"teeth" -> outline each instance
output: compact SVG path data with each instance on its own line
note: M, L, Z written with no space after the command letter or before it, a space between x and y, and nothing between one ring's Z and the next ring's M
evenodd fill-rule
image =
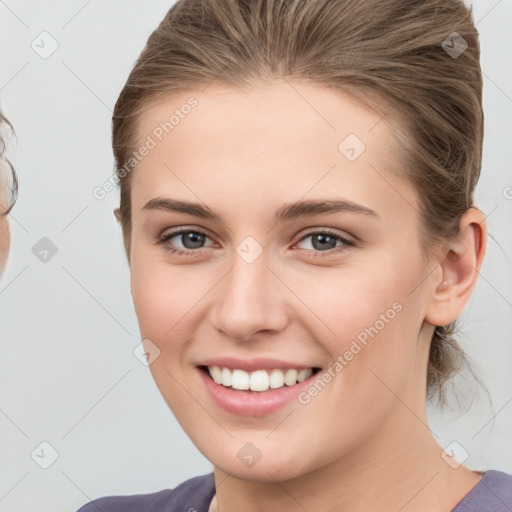
M221 384L222 382L222 374L221 369L217 366L213 366L209 368L210 375L217 384Z
M236 369L232 372L232 382L231 386L235 389L244 390L248 390L250 383L250 377L248 373L242 370Z
M292 386L309 378L314 373L312 368L296 370L298 369L289 369L284 372L280 369L260 370L249 372L239 369L232 370L226 367L213 366L209 366L208 369L210 375L215 382L224 386L239 390L248 390L262 392L271 389L277 389L285 386Z
M254 391L264 391L268 390L269 386L270 380L268 373L264 370L259 370L251 373L250 378L249 388Z
M309 369L302 369L298 372L297 379L298 382L301 382L305 380L310 376L312 375L312 369L308 368Z
M228 387L231 386L232 382L232 372L227 368L222 368L221 373L221 384Z
M289 386L294 385L297 381L297 374L298 374L297 370L293 369L288 369L284 375L284 383Z
M277 369L275 369L271 371L270 378L270 382L269 384L270 388L275 389L283 387L285 382L283 372Z

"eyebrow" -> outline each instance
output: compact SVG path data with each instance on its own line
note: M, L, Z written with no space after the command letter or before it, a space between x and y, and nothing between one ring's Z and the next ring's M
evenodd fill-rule
M377 219L381 219L378 213L369 208L347 200L304 200L293 203L285 204L276 211L274 217L274 225L283 222L293 219L312 216L320 214L327 214L345 212L355 213L365 215ZM183 213L202 218L214 220L222 222L222 216L207 206L200 203L189 202L167 198L156 198L149 200L142 209L149 211L159 210L163 211Z

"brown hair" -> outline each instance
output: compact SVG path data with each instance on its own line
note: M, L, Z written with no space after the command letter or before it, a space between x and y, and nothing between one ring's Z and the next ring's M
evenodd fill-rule
M6 146L5 141L1 133L0 138L0 156L1 160L5 163L11 175L11 184L9 200L9 205L6 211L0 211L0 215L3 216L9 214L12 209L17 198L18 188L18 182L16 173L12 164L5 155ZM6 127L10 129L11 133L14 133L13 127L0 110L0 128L2 131ZM1 171L4 171L3 165Z
M461 215L473 206L473 193L480 174L483 136L482 83L479 40L472 12L461 0L388 0L384 2L376 0L179 0L169 11L147 42L116 103L113 118L113 146L121 192L120 213L126 250L129 259L131 229L130 172L118 173L135 151L137 118L149 103L176 91L190 91L217 81L225 86L248 87L256 81L283 77L290 80L307 81L353 95L382 115L395 121L390 125L401 144L401 162L408 178L419 194L422 241L427 262L438 244L458 235ZM429 398L436 396L444 402L443 385L466 361L464 353L453 336L456 327L456 322L436 327L431 343L427 381Z

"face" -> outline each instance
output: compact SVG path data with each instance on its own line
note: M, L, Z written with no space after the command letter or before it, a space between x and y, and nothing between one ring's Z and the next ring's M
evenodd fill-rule
M395 395L423 409L430 328L423 320L432 289L419 240L418 198L408 182L398 174L399 154L390 128L379 115L348 96L319 86L275 81L243 91L211 86L201 93L180 93L148 108L139 121L139 145L155 142L134 171L132 184L131 285L135 308L156 384L184 430L200 450L218 468L240 478L261 481L294 478L353 457L407 427ZM176 108L184 113L169 133L158 129ZM193 108L183 108L191 96L198 102Z
M0 219L0 277L5 269L10 243L10 235L8 222L6 217L2 216Z
M7 196L6 185L3 181L4 180L3 176L0 176L0 277L5 269L10 243L10 234L8 220L7 216L2 214L8 207L8 200Z

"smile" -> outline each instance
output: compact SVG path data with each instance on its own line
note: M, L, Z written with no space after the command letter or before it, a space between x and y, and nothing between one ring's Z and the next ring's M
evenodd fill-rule
M207 394L214 404L229 413L240 416L246 416L259 417L274 413L284 407L293 407L302 406L297 400L298 395L307 388L322 370L321 366L307 366L297 361L293 362L274 358L252 358L216 357L200 361L195 364L196 370Z
M278 389L287 386L293 386L305 380L318 371L318 368L308 368L296 369L290 368L283 370L278 368L268 369L262 369L250 372L240 369L234 369L214 365L206 367L210 376L216 383L228 388L240 390L259 392L264 392L270 389Z

